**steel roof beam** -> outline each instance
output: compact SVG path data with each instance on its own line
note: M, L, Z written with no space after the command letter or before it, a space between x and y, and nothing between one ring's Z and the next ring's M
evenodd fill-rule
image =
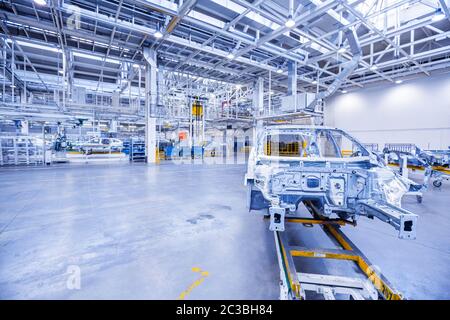
M48 88L47 86L40 76L36 69L27 56L20 45L19 45L15 39L15 37L10 34L7 27L4 22L5 21L0 21L0 27L3 31L6 36L12 41L15 46L23 56L26 62L29 64L33 71L37 76L40 80L46 89L48 90ZM62 108L61 111L64 111Z
M439 0L439 2L446 16L446 17L450 23L450 12L445 0Z
M356 17L362 21L364 25L365 25L371 30L377 34L381 37L383 37L386 42L390 44L406 57L406 58L417 66L423 72L428 75L430 74L425 70L413 59L412 59L410 55L397 44L388 38L371 23L359 14L355 9L344 2L343 5Z

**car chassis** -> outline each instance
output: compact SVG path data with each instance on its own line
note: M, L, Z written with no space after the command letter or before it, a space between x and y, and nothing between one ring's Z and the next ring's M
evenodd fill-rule
M290 125L286 126L272 126L256 129L256 140L249 157L248 170L244 180L248 188L248 210L262 211L270 215L270 231L284 231L284 220L286 215L295 213L300 203L306 201L315 206L324 218L335 216L355 222L358 216L375 217L391 225L399 231L399 239L416 239L416 224L418 216L401 207L401 199L406 192L419 190L422 186L402 177L387 166L382 158L369 151L355 139L340 129L320 126L309 126ZM287 156L276 148L280 146L286 147L287 143L283 140L285 136L298 138L295 153ZM352 145L348 150L344 150L342 143L344 139ZM344 156L345 151L350 152L349 157Z

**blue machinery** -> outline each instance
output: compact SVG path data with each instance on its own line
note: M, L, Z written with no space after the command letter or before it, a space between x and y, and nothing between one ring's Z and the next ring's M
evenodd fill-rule
M186 147L188 146L182 147L169 145L164 148L165 158L166 160L187 159L199 159L203 158L204 153L204 149L203 146L198 146Z
M180 151L178 147L175 147L171 145L167 146L166 146L164 150L165 155L165 159L175 159L179 157Z
M169 143L160 146L159 151L164 154L164 159L168 160L187 159L199 159L203 158L204 154L204 147L200 146L186 147L188 146L181 147L178 145L173 145ZM122 151L129 156L130 161L141 161L145 160L145 143L143 139L134 138L124 142Z
M146 152L145 143L144 139L134 138L132 138L129 144L129 158L131 162L142 161L146 161Z

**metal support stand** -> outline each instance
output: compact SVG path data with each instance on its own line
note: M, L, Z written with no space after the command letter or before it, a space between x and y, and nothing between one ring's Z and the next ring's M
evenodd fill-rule
M396 290L392 286L382 274L374 268L365 255L340 231L340 227L351 222L340 219L320 219L318 210L307 202L305 206L315 218L286 218L284 223L299 223L310 226L319 225L329 238L341 248L339 249L314 249L289 245L286 232L274 231L274 236L280 271L280 299L289 299L298 300L307 298L306 292L311 292L322 295L324 299L331 300L343 295L351 299L359 300L368 299L373 300L377 299L396 300L403 299L402 295ZM346 260L354 262L360 272L365 275L366 279L319 274L303 273L297 271L293 257Z

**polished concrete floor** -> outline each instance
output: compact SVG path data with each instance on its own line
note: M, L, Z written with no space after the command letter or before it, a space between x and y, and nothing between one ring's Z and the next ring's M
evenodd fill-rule
M182 297L189 299L277 299L279 294L278 280L279 274L272 233L267 230L267 221L246 211L245 204L246 191L243 185L244 165L170 165L148 166L144 164L82 164L45 167L0 169L0 299L176 299ZM411 299L450 299L450 183L445 183L440 190L432 189L426 195L422 204L417 204L414 198L405 199L404 206L420 215L417 241L399 240L392 228L378 221L360 219L357 227L345 227L344 232L350 237L405 296ZM295 241L308 246L332 246L317 228L295 233ZM341 262L331 263L299 261L301 270L308 272L326 269L330 273L342 275Z

